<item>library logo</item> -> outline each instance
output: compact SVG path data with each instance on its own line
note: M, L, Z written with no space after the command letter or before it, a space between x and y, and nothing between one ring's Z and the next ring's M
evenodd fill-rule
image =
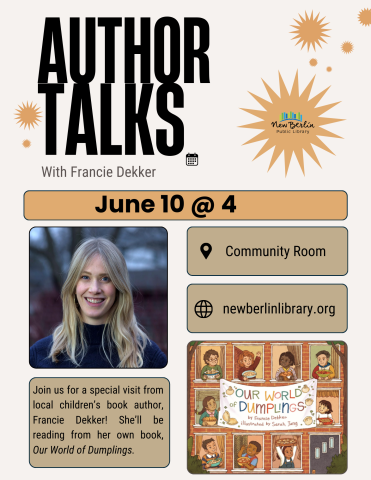
M288 134L294 133L295 134L309 134L309 128L315 128L315 125L309 121L303 121L303 115L299 112L295 114L295 113L291 111L289 112L282 112L279 117L279 122L275 121L271 122L271 126L277 129L277 133Z
M251 93L252 97L262 106L263 110L241 108L246 112L260 119L260 121L240 126L249 129L257 129L261 132L243 144L246 145L265 140L264 144L253 160L273 149L268 171L283 154L286 176L294 153L303 174L305 174L304 165L304 151L317 165L321 166L313 145L330 153L334 154L319 137L325 137L342 138L322 127L325 125L341 121L342 119L324 117L320 116L341 102L333 103L329 105L317 106L326 93L328 88L310 98L314 77L304 89L300 95L299 90L299 80L297 71L290 94L280 74L279 79L280 91L279 95L263 80L264 85L271 101L269 101Z

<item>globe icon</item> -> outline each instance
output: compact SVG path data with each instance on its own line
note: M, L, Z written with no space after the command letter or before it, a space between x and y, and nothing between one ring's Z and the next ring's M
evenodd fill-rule
M211 303L209 301L205 300L201 300L196 303L194 310L196 314L199 318L206 318L210 317L213 312L213 307Z

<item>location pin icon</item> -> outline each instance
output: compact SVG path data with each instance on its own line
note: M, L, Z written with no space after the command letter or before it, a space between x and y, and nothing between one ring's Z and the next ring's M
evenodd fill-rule
M200 250L205 259L207 259L209 256L212 250L212 248L211 244L207 243L203 243L200 248Z

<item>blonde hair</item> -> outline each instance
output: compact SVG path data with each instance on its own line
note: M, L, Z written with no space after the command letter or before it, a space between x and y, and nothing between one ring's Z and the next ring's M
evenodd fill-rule
M126 262L120 250L111 242L104 238L91 238L80 243L72 258L67 278L62 288L61 296L63 307L63 317L62 324L57 327L53 334L53 342L49 356L53 362L58 362L58 354L66 353L74 365L78 366L87 351L87 343L84 334L84 323L76 301L76 286L83 270L88 261L98 254L101 258L109 276L117 291L115 301L111 308L109 317L104 327L102 338L102 347L106 357L112 367L117 367L111 364L110 358L113 348L116 348L120 361L117 368L137 368L143 366L143 352L149 339L137 322L134 313L133 300ZM106 352L105 345L108 345L110 356Z

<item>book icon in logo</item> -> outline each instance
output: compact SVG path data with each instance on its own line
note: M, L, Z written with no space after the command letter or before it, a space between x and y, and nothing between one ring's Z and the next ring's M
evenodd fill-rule
M283 112L280 116L280 121L291 120L297 120L302 121L302 116L300 113L300 112L296 114L295 113L290 111L289 113Z
M198 166L198 154L194 153L193 154L189 153L186 156L186 165L189 166Z

